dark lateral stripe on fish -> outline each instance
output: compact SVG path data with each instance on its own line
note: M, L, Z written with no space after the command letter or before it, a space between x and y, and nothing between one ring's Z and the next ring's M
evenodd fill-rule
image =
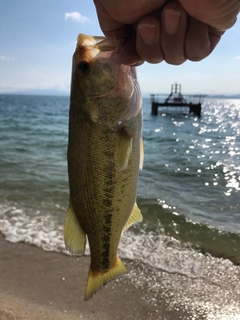
M110 249L110 243L112 232L111 234L112 215L113 214L108 213L107 214L103 216L104 221L104 225L103 228L104 234L101 238L102 242L102 251L101 258L102 256L101 265L102 270L106 270L109 269L110 265L109 257ZM102 201L107 200L112 203L113 202L109 199L102 199L104 200ZM111 211L110 207L108 211Z

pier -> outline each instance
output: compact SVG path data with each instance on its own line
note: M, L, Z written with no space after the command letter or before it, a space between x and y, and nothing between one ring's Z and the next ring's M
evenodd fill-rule
M171 92L164 102L160 102L161 95L159 94L151 94L151 100L152 112L151 112L154 116L158 115L158 108L161 107L188 107L189 109L189 113L191 113L199 117L201 116L201 108L204 96L205 95L193 95L183 96L181 92L181 85L176 83L172 85L171 86Z

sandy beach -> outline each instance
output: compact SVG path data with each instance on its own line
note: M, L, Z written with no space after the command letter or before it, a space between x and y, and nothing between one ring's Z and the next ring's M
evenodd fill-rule
M125 286L124 281L116 281L109 284L88 302L83 301L85 286L89 263L89 257L76 258L53 252L46 252L36 247L27 245L22 243L13 244L5 241L1 235L0 240L0 320L21 319L47 319L51 320L58 319L146 319L156 319L156 310L157 308L141 301L141 292L135 289L133 285L129 284Z
M240 294L233 288L232 293L225 287L202 280L190 279L177 275L171 275L161 271L155 271L139 262L124 261L131 272L127 275L110 283L90 300L85 303L83 299L89 263L89 257L83 257L77 258L53 252L46 252L36 247L21 243L14 244L6 241L0 235L0 320L55 319L90 319L99 320L122 319L126 320L143 319L156 319L163 320L190 319L238 319L235 310L230 308L229 318L218 317L215 310L215 318L200 306L217 298L220 305L223 296L225 303L231 303L233 296L239 307ZM199 300L203 301L199 305L195 302Z
M130 286L126 289L122 284L113 283L104 288L99 295L94 296L94 299L87 302L83 301L87 272L88 272L89 258L85 257L79 258L70 257L57 253L43 251L35 247L27 245L22 243L14 244L6 242L1 235L0 242L0 320L15 319L113 319L146 319L149 313L154 312L154 308L143 305L139 299L139 293Z

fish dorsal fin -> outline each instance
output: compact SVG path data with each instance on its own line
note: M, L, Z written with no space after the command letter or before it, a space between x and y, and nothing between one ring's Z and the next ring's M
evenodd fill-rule
M126 130L123 127L119 133L120 135L118 150L118 158L120 170L124 170L127 168L129 159L132 149L132 135L128 134Z
M70 253L78 255L82 255L85 253L86 243L86 235L82 229L70 202L69 207L67 212L67 216L64 229L64 239L66 248L70 251Z
M137 222L141 222L143 218L139 208L138 207L135 201L134 207L130 216L126 224L123 229L123 232L128 229L131 225Z
M139 167L141 171L143 167L144 157L144 146L142 137L141 136L140 143L140 160Z

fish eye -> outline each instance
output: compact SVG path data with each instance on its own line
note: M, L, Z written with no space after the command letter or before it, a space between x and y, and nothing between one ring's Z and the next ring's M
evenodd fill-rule
M78 63L77 68L78 70L84 74L88 72L90 69L90 64L86 61L82 61Z

